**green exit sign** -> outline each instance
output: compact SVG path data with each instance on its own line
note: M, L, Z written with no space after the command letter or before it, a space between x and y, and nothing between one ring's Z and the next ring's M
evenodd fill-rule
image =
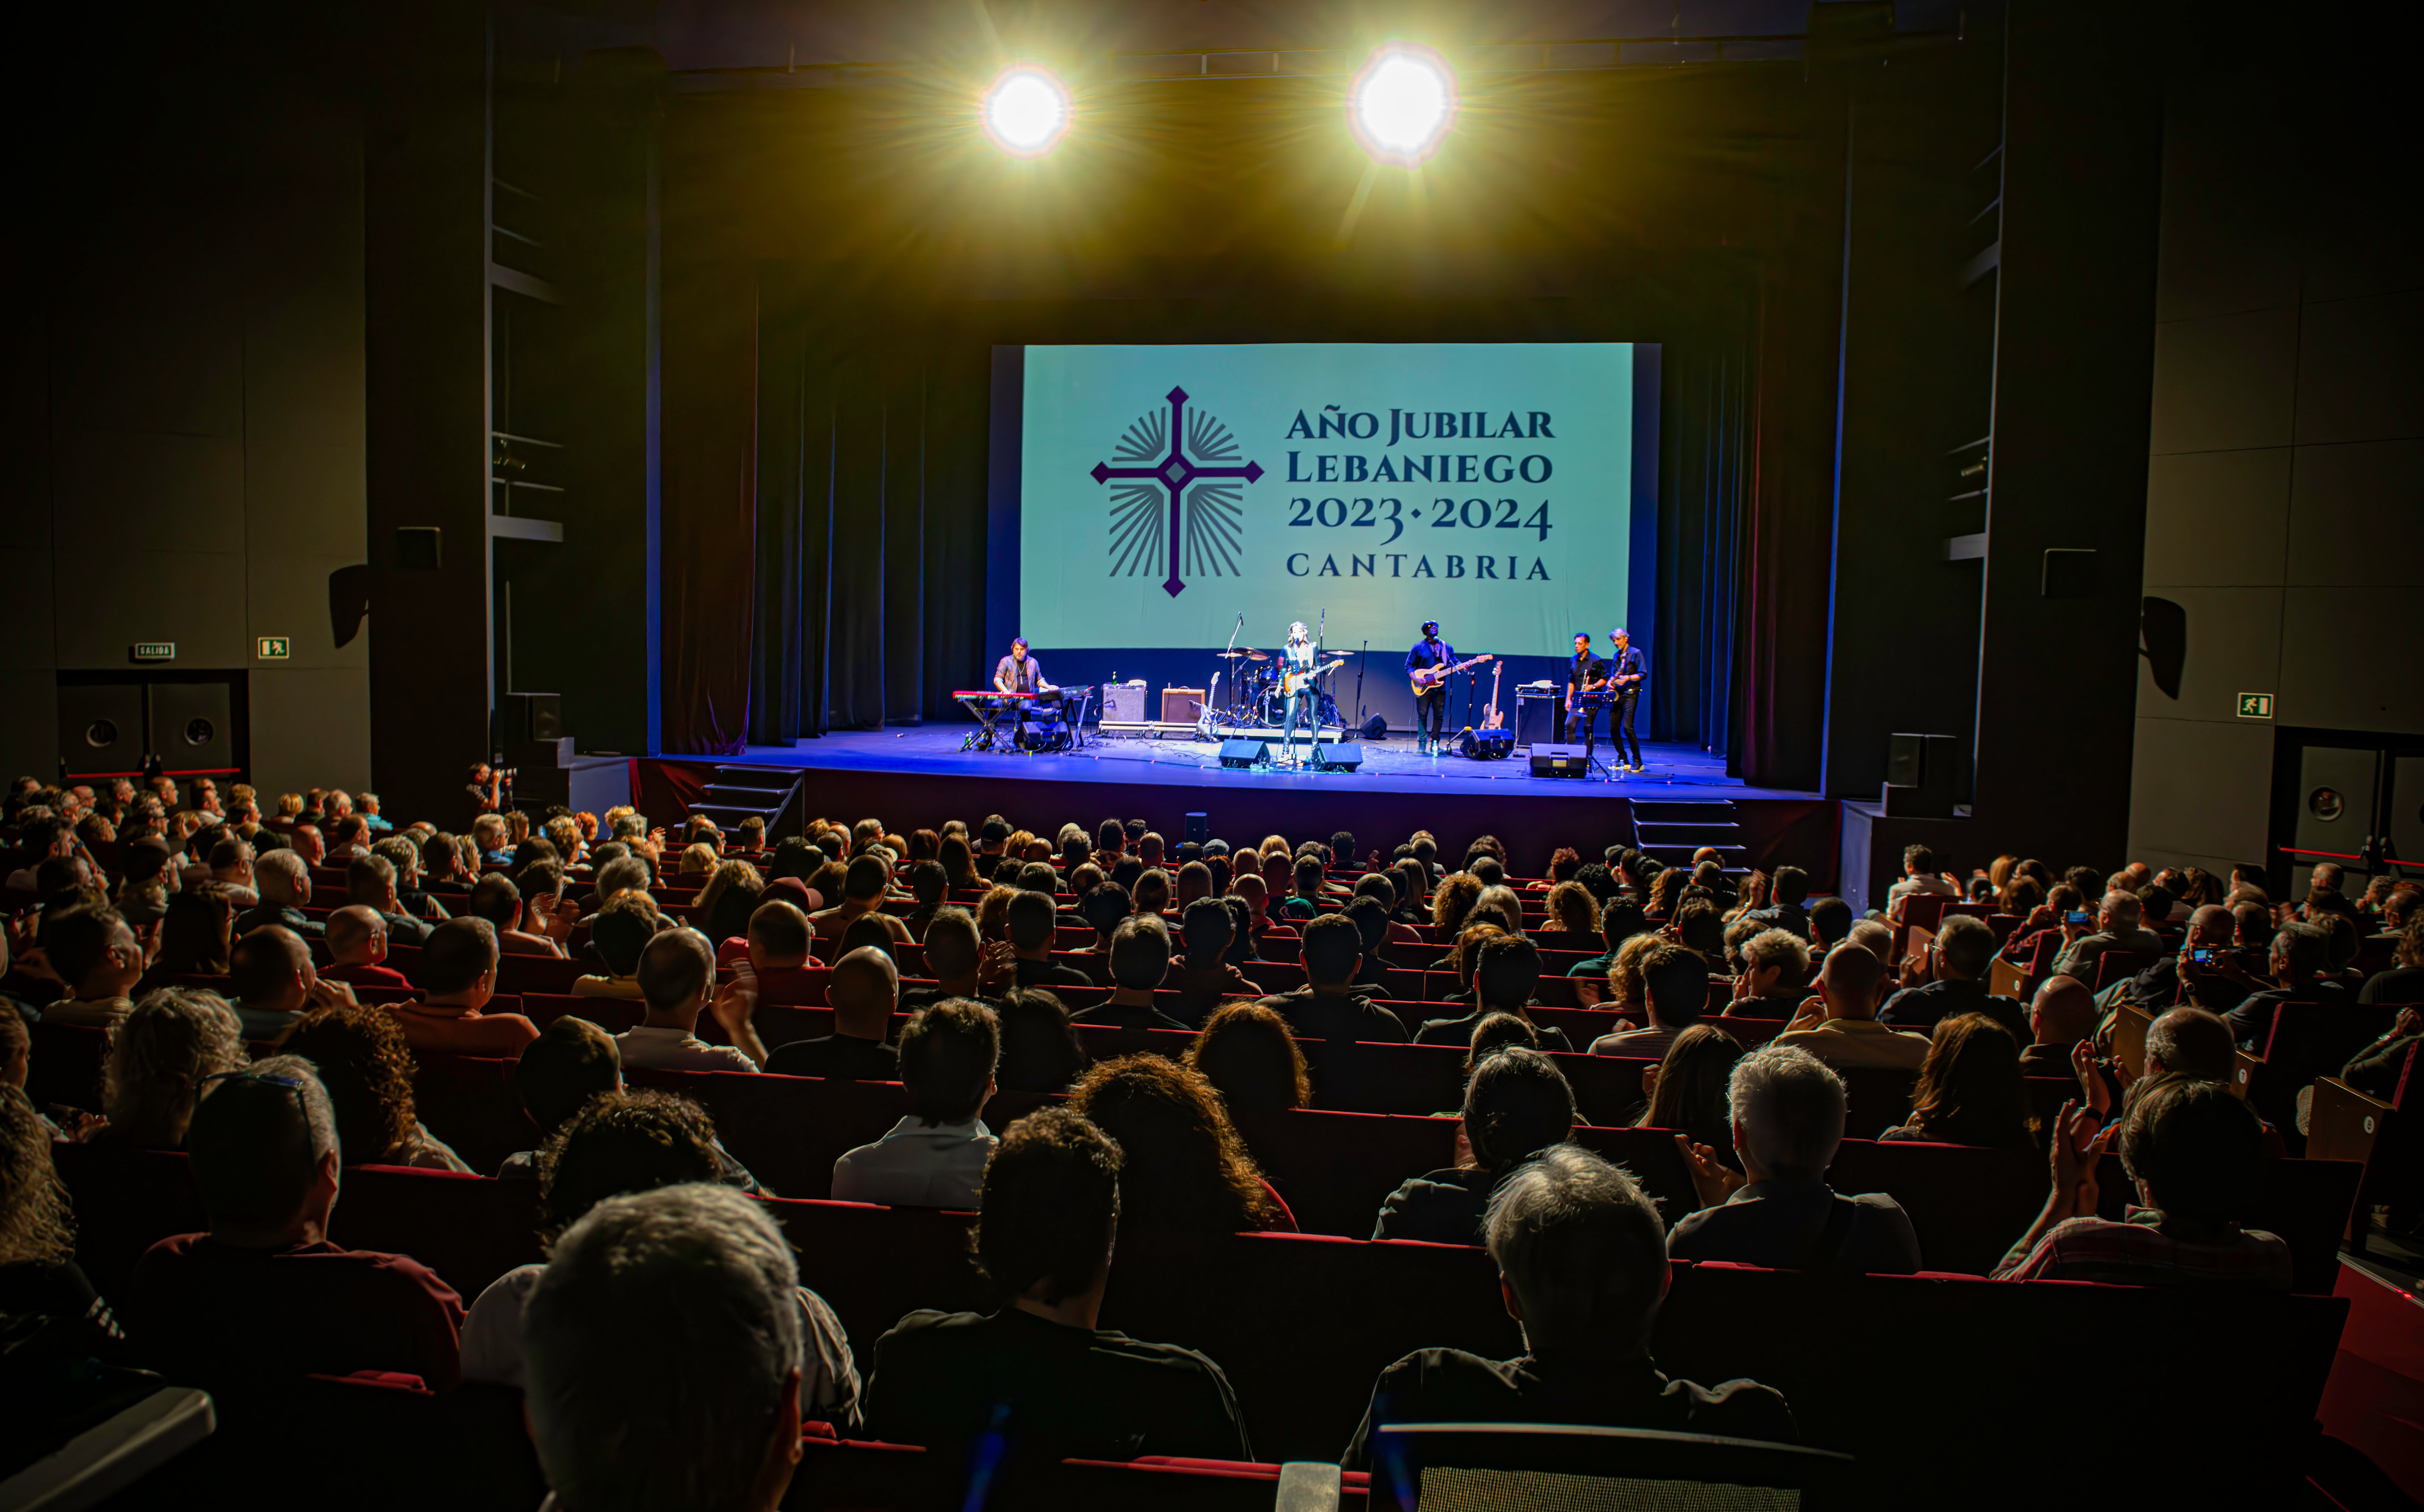
M291 639L285 636L262 636L257 638L257 660L288 660L291 656Z
M137 661L162 661L174 660L176 655L176 645L171 641L134 643L131 648L131 660Z
M2238 716L2244 719L2268 720L2273 718L2273 695L2270 693L2251 692L2240 692L2238 696L2237 710Z

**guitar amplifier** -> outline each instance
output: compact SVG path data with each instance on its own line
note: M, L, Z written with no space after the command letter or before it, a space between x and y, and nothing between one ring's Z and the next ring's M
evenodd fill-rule
M1141 724L1146 720L1146 684L1140 679L1124 683L1104 685L1102 719L1115 723Z
M1554 741L1556 735L1555 719L1562 699L1555 693L1531 693L1519 692L1516 697L1515 745L1526 748Z
M1204 690L1198 688L1165 687L1161 693L1161 722L1166 724L1195 724L1200 718L1204 708Z

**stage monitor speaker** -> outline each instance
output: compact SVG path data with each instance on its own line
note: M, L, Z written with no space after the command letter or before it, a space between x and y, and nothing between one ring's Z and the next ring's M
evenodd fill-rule
M1140 724L1146 720L1146 685L1141 679L1125 683L1107 684L1104 688L1102 719L1115 723Z
M1556 717L1561 701L1557 694L1519 694L1516 701L1515 743L1523 748L1555 741L1556 734Z
M1268 761L1268 743L1265 740L1234 738L1223 741L1220 753L1220 763L1225 769L1238 770L1250 768Z
M1531 772L1534 776L1580 778L1587 775L1588 758L1585 746L1574 744L1559 744L1544 742L1532 745L1529 752Z
M1185 815L1184 841L1201 844L1206 843L1211 839L1208 822L1208 814L1204 812L1190 812Z
M1164 687L1161 695L1161 722L1165 724L1195 724L1200 718L1204 708L1204 690L1198 688Z
M1380 742L1385 740L1389 729L1385 716L1375 714L1365 721L1360 731L1360 739L1368 742Z
M1897 732L1890 735L1888 767L1879 800L1890 817L1949 818L1954 816L1958 740L1954 736Z
M1466 758L1480 760L1501 760L1511 755L1515 743L1513 731L1499 729L1463 730L1459 736L1459 752Z
M1364 755L1359 745L1351 742L1331 743L1316 741L1313 747L1312 765L1316 772L1357 772L1362 765Z

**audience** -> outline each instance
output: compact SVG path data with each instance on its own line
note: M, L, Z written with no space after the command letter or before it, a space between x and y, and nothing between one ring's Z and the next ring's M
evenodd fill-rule
M391 1016L378 1009L348 1005L311 1010L299 1017L280 1042L281 1050L311 1061L334 1108L341 1146L346 1165L378 1164L461 1171L469 1170L456 1154L423 1126L418 1119L413 1083L415 1062L402 1029Z
M1595 1040L1589 1047L1590 1054L1609 1056L1641 1056L1661 1059L1680 1034L1698 1024L1708 995L1708 963L1697 952L1663 942L1650 950L1640 968L1648 1000L1648 1023L1642 1027L1620 1029Z
M351 986L406 990L410 985L402 972L384 964L389 953L385 919L374 910L355 904L335 910L327 921L325 937L333 962L329 968L317 976ZM240 975L240 963L232 971Z
M1012 1123L985 1169L975 1243L977 1260L999 1302L994 1313L912 1312L878 1341L865 1405L869 1436L886 1441L917 1444L958 1457L1000 1453L1012 1467L1070 1456L1124 1460L1148 1455L1252 1459L1239 1409L1219 1366L1193 1350L1140 1342L1097 1327L1125 1207L1155 1184L1125 1178L1127 1148L1073 1108L1049 1108Z
M834 1163L833 1200L913 1207L976 1208L981 1201L983 1171L997 1141L979 1116L996 1090L995 1075L1001 1053L998 1022L993 1009L977 1002L951 999L919 1011L901 1031L897 1062L909 1111L880 1139L847 1152Z
M1662 1063L1643 1071L1646 1103L1634 1125L1682 1131L1692 1143L1712 1146L1720 1159L1731 1166L1730 1084L1732 1069L1746 1052L1742 1043L1714 1025L1703 1023L1682 1031L1668 1046Z
M1527 939L1501 934L1476 939L1469 930L1459 940L1459 953L1467 958L1460 965L1460 974L1472 994L1473 1011L1459 1018L1426 1021L1415 1034L1415 1043L1467 1046L1480 1022L1493 1012L1507 1012L1531 1023L1527 1010L1541 977L1539 949ZM1561 1027L1534 1025L1541 1049L1568 1053L1573 1048Z
M2061 927L2066 944L2053 964L2052 971L2096 985L2098 976L2097 963L2104 952L2113 949L2158 956L2161 950L2161 938L2142 926L2142 904L2134 894L2114 889L2104 894L2092 932L2065 918Z
M1421 1350L1387 1367L1375 1384L1369 1408L1340 1460L1347 1469L1369 1469L1380 1478L1405 1472L1378 1452L1374 1438L1383 1427L1400 1423L1565 1424L1639 1428L1758 1440L1793 1441L1798 1435L1783 1397L1767 1387L1738 1378L1710 1389L1657 1372L1648 1344L1669 1281L1668 1252L1655 1207L1629 1173L1585 1150L1559 1144L1515 1172L1490 1197L1484 1227L1507 1311L1522 1325L1525 1354L1496 1361L1447 1347ZM1408 1485L1395 1494L1410 1504L1415 1488Z
M173 1150L182 1148L198 1095L208 1079L244 1066L249 1058L238 1018L218 995L206 990L162 988L148 994L113 1033L104 1066L102 1104L107 1122L88 1136L90 1140L131 1147Z
M177 1378L225 1389L298 1381L307 1373L343 1375L365 1370L408 1373L437 1390L455 1384L459 1369L460 1298L428 1268L403 1255L343 1249L326 1241L326 1230L341 1188L339 1137L329 1097L309 1059L285 1054L206 1081L186 1135L191 1169L208 1220L208 1231L173 1236L152 1245L136 1266L125 1313L143 1356Z
M1731 1141L1739 1170L1720 1160L1714 1149L1677 1136L1685 1148L1702 1208L1677 1220L1667 1237L1667 1252L1677 1259L1722 1261L1780 1268L1857 1273L1907 1274L1923 1268L1919 1240L1907 1215L1891 1197L1874 1193L1847 1197L1833 1191L1824 1179L1843 1136L1848 1101L1843 1082L1834 1070L1805 1050L1773 1043L1744 1056L1730 1073Z
M44 1023L110 1028L123 1023L134 1010L130 994L146 974L143 947L121 916L104 906L71 907L45 920L42 935L44 955L51 973L72 995L43 1010Z
M1072 1014L1072 1023L1140 1030L1154 1028L1183 1030L1190 1027L1156 1009L1154 995L1168 974L1172 954L1169 933L1158 915L1138 914L1122 917L1110 937L1107 963L1110 979L1110 995L1102 1004Z
M1911 957L1903 966L1900 990L1890 994L1876 1021L1901 1030L1932 1031L1940 1023L1960 1014L1984 1013L2019 1040L2028 1038L2026 1015L2017 1000L1988 992L1985 978L1997 946L1992 931L1984 921L1966 915L1946 916L1923 951Z
M1262 991L1231 961L1229 951L1239 936L1236 920L1229 907L1220 898L1206 897L1191 900L1181 913L1181 931L1187 954L1174 960L1162 986L1175 990L1178 995L1169 1011L1190 1026L1201 1025L1216 1005L1228 998L1259 998Z
M1066 1091L1086 1063L1086 1056L1060 999L1047 990L1013 988L997 1000L1002 1049L996 1080L1003 1090L1055 1093Z
M1734 994L1722 1016L1792 1021L1809 996L1810 947L1807 935L1778 925L1751 934L1741 943L1742 969L1736 979Z

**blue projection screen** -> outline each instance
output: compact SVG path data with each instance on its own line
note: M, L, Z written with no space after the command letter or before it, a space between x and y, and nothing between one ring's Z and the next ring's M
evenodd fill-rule
M1575 629L1604 630L1626 617L1635 491L1635 347L1631 343L1331 344L1026 346L1018 422L1016 615L1039 647L1206 648L1223 645L1242 613L1244 644L1274 645L1295 618L1312 625L1326 608L1329 644L1408 645L1420 620L1437 617L1455 645L1516 656L1568 656Z

